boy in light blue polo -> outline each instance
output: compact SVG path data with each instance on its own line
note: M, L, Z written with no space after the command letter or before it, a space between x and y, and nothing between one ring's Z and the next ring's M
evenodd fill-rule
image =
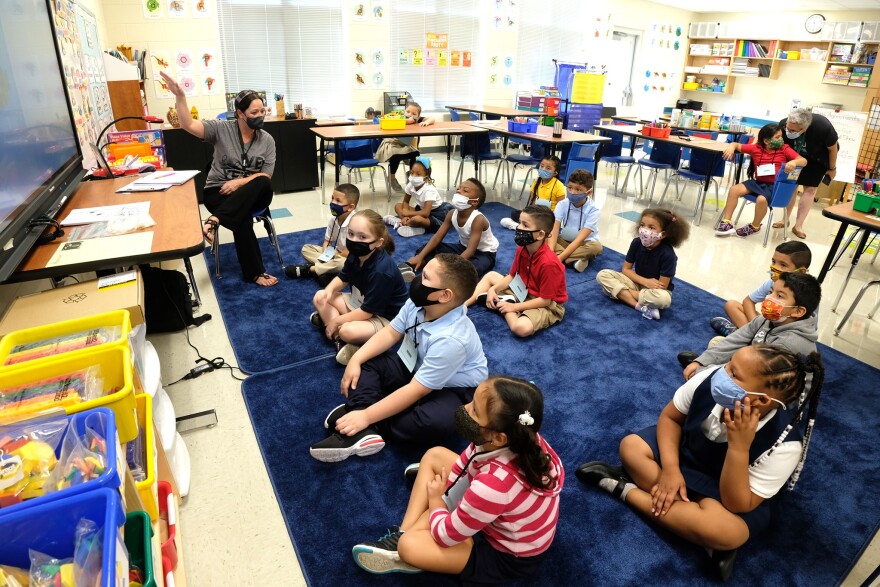
M323 423L332 435L310 447L312 457L325 462L338 462L353 455L365 456L377 453L384 447L386 438L401 442L444 443L454 436L454 413L458 407L471 401L477 385L488 377L487 363L479 337L462 304L473 294L477 281L476 271L469 261L457 255L437 254L411 283L409 299L389 325L369 339L350 359L341 382L341 390L348 400L330 412ZM399 350L392 350L399 343Z
M598 238L598 229L600 214L599 208L594 204L592 196L594 184L594 178L588 170L579 169L572 172L568 179L566 199L559 202L554 210L555 220L554 228L548 240L548 244L564 264L572 266L577 272L583 272L592 260L602 252L603 247Z

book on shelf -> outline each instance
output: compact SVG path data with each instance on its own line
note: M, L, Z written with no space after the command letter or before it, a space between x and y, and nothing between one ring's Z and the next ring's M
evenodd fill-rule
M823 82L825 83L841 85L847 85L850 80L851 72L849 68L842 66L834 65L830 65L827 69L824 75Z
M867 87L869 82L872 71L872 67L860 66L856 66L852 68L848 84L849 86L858 87Z
M766 58L775 52L775 42L772 42L766 47L757 42L745 40L738 43L737 54L741 57Z
M842 63L849 63L852 56L853 46L854 45L837 43L832 46L831 53L829 57L829 62Z

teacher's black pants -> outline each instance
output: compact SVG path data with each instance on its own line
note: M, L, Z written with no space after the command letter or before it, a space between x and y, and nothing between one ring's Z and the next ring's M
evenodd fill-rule
M205 188L204 193L204 204L211 214L219 219L220 224L233 232L236 251L244 279L248 281L253 281L265 272L264 266L253 224L253 213L265 210L272 201L273 191L270 179L260 175L229 195L221 195L219 187Z

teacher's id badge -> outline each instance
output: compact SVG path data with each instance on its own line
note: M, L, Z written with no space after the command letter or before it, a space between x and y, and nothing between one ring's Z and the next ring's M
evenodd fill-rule
M776 176L776 171L775 164L771 163L766 164L762 164L757 167L756 175L759 177L768 176Z
M509 287L519 302L524 302L528 295L528 291L526 286L518 273L510 283Z
M329 245L325 249L319 257L317 257L317 261L322 263L330 261L334 257L336 250L335 246Z
M405 334L398 351L398 355L404 364L410 372L414 373L418 358L417 348L412 338L407 334Z

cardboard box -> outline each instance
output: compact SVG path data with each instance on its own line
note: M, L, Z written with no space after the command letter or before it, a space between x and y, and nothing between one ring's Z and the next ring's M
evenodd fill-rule
M0 336L18 330L118 309L126 309L130 311L132 328L144 322L144 296L143 281L140 271L136 269L131 271L16 298L10 305L0 323Z

